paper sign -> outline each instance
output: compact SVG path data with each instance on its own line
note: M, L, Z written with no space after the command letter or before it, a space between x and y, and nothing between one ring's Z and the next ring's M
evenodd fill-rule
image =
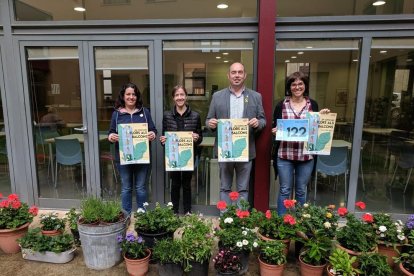
M337 113L321 114L317 112L310 112L306 115L309 120L309 137L308 141L304 145L304 154L330 155L330 153Z
M309 135L309 119L277 119L277 123L276 140L285 141L308 141Z
M149 164L150 162L149 150L148 133L148 127L147 123L133 123L129 124L118 124L119 145L120 163L121 165L132 164Z
M219 119L217 128L218 150L218 162L248 162L249 160L248 152L249 146L249 132L248 119Z
M166 139L165 148L165 165L166 171L194 171L193 145L193 141L192 132L176 131L178 132L165 132Z

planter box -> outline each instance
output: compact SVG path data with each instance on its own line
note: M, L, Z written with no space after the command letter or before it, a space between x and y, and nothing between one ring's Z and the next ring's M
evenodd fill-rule
M37 252L30 249L24 248L21 249L23 259L35 261L45 262L52 263L66 263L71 261L74 257L74 253L76 250L76 248L73 248L67 251L59 253L49 252L51 251L41 252Z

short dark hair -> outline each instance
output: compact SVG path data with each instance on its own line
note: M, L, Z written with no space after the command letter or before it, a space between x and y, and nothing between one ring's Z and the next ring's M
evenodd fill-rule
M176 85L172 90L172 94L171 92L172 97L174 97L177 90L182 89L187 97L188 94L187 91L184 86L180 85Z
M296 80L302 80L305 86L304 96L308 96L309 94L309 80L308 76L303 73L298 71L293 73L286 78L285 96L290 96L292 95L291 90L290 88L292 83Z
M137 85L131 82L130 82L123 85L120 91L117 99L115 103L115 108L119 108L120 107L124 108L125 106L125 102L124 98L126 89L131 88L133 89L137 98L136 103L136 108L141 108L143 104L142 97L142 95L137 86Z

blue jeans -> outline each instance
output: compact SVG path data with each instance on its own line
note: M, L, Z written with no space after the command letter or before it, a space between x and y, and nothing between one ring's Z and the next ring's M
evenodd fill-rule
M277 211L280 216L286 213L286 209L284 206L283 201L290 198L291 192L293 185L295 186L295 198L299 204L303 205L306 201L307 185L310 180L314 165L314 160L304 161L295 161L277 158L277 166L278 170L280 187L278 199L277 204Z
M147 174L149 169L150 164L139 164L121 165L117 162L117 166L121 179L121 185L122 183L121 194L122 208L130 214L132 209L132 194L133 188L135 185L136 194L137 208L143 208L143 204L146 200L147 196L146 187Z
M231 190L234 176L234 172L236 175L236 188L239 195L239 202L241 198L248 201L249 185L252 166L252 162L251 160L248 162L220 162L219 165L220 180L221 184L220 191L220 200L225 201L227 205L231 205L232 203L229 197L229 193L233 190Z

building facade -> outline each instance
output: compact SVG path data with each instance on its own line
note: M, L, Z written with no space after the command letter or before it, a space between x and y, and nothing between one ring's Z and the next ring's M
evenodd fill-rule
M414 87L414 0L383 1L365 0L342 1L336 0L293 1L279 0L238 0L216 1L182 0L66 0L58 1L36 0L0 0L0 88L1 92L0 193L18 192L24 200L46 208L68 208L76 205L88 194L114 200L120 196L120 180L113 165L112 148L106 138L114 103L122 84L131 81L137 84L143 95L144 105L150 109L158 130L162 130L162 112L172 107L171 90L176 84L182 84L188 89L191 108L199 111L204 122L212 94L228 85L226 74L229 64L239 60L245 65L248 75L246 85L262 93L268 125L257 141L258 155L256 159L251 188L255 206L262 210L275 206L278 187L271 168L270 154L272 146L270 128L274 105L285 96L284 79L290 73L300 70L310 75L310 97L337 114L333 146L346 146L347 152L347 173L336 176L318 174L317 183L313 180L309 188L308 199L321 204L347 205L352 211L355 201L364 200L369 211L386 211L402 217L414 210L414 175L410 175L414 164ZM214 134L205 132L205 140L199 150L193 180L193 209L206 213L214 213L219 191L218 164L212 153ZM151 174L148 180L149 202L169 202L170 180L164 170L163 148L157 141L151 144ZM60 138L64 140L77 139L78 143L64 145L63 151L55 141ZM76 151L81 152L81 158L68 160Z

